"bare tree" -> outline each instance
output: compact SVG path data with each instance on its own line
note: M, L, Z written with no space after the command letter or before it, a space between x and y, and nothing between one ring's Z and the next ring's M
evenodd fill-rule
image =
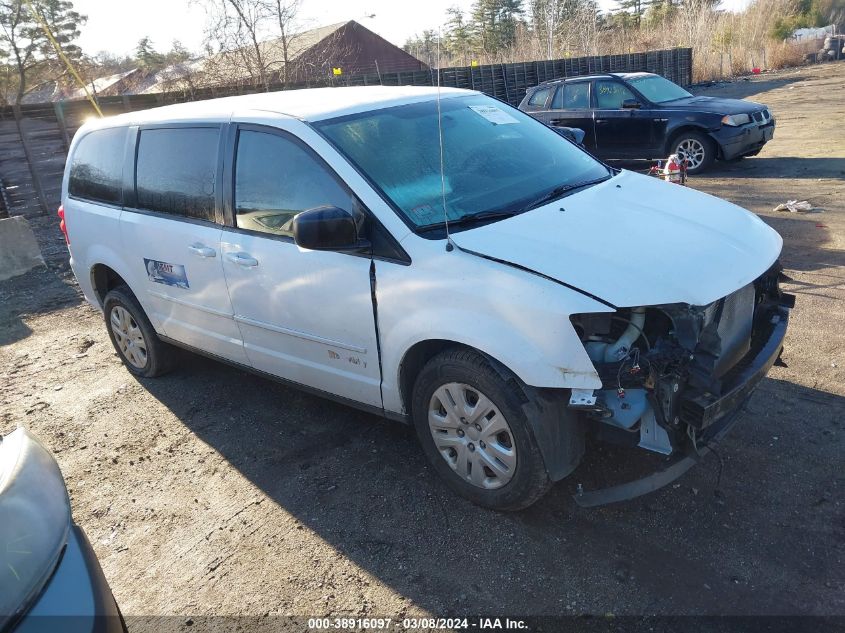
M582 54L587 55L595 55L599 54L598 45L598 23L599 17L597 4L591 0L579 2L575 9L572 18L573 32L577 43L577 47Z
M351 74L375 70L375 63L371 66L364 67L360 65L360 49L353 39L344 36L344 29L351 27L347 25L331 33L309 46L301 46L302 42L298 43L300 48L305 48L297 52L295 58L291 60L291 76L298 81L315 81L319 83L340 82ZM333 68L341 68L343 75L336 78L333 74Z
M560 42L567 11L567 6L570 0L533 0L530 7L534 29L542 44L543 54L550 60L555 58L556 50L560 50Z
M262 40L266 34L272 17L268 9L267 0L196 0L205 7L208 17L206 32L207 49L212 53L205 65L205 70L213 82L227 84L247 81L253 84L262 86L265 90L269 88L270 73Z
M291 78L291 54L295 49L298 39L301 34L302 26L298 18L301 6L301 0L267 0L267 9L275 21L278 31L277 41L281 59L275 60L280 66L280 77L283 83L288 83Z

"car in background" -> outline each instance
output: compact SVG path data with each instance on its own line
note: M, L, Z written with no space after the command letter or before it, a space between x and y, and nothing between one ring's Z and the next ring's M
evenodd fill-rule
M0 440L0 633L32 633L46 631L72 631L78 633L126 633L125 624L93 550L82 529L73 523L67 490L57 463L47 449L27 430L20 428Z
M518 109L553 127L579 128L585 132L584 145L586 149L602 159L659 159L675 153L686 159L688 173L699 173L711 166L716 159L727 160L756 155L773 136L776 122L766 106L745 100L696 96L657 74L638 72L594 75L549 81L528 90Z

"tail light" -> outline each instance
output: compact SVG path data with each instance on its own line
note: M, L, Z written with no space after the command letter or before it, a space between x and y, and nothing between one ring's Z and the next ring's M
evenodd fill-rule
M69 238L66 225L65 218L65 211L63 205L60 205L58 209L57 214L60 219L59 227L65 239L67 244L69 245Z

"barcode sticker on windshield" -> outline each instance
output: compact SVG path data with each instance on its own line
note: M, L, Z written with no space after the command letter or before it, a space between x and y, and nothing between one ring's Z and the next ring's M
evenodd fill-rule
M469 108L492 123L497 125L519 123L518 120L506 112L494 106L469 106Z

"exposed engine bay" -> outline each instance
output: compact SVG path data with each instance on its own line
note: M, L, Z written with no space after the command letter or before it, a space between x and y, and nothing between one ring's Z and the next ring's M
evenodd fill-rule
M634 445L668 455L678 451L694 450L707 439L707 429L725 415L741 406L772 364L779 361L789 310L794 304L794 297L780 292L781 266L777 264L752 283L706 306L678 304L630 308L611 313L573 315L572 322L602 382L600 390L572 390L569 407L583 412L590 419L601 422L594 430L604 439Z

